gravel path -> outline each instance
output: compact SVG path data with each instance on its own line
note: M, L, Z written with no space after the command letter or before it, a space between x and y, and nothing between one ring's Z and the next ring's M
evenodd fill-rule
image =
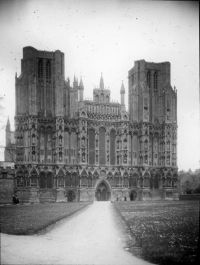
M29 236L18 236L3 234L1 234L1 260L2 264L77 264L104 264L108 265L111 264L116 265L121 264L126 265L144 265L148 263L135 257L128 252L124 250L123 236L121 231L118 227L114 217L114 211L110 202L95 202L85 209L68 218L56 225L50 230L44 234Z

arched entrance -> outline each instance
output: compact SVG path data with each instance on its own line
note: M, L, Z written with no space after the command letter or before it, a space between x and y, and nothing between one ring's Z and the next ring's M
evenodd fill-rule
M110 190L108 186L105 182L101 182L97 187L96 189L95 196L96 200L99 201L106 201L110 200L110 194L111 196Z
M73 202L75 199L75 195L74 191L70 190L70 192L69 190L67 194L68 202Z
M130 192L130 201L135 201L137 197L137 192L133 190Z

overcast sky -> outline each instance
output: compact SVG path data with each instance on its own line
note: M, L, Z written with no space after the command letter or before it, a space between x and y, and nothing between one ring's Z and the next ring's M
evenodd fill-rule
M5 126L8 115L13 129L14 127L15 97L15 71L19 76L21 64L23 46L31 46L43 50L62 50L65 54L65 76L73 80L74 73L83 79L85 89L84 94L86 98L92 98L93 87L98 86L101 72L103 73L105 86L111 90L111 99L119 101L121 81L124 80L126 92L126 102L128 102L128 89L127 82L128 70L133 67L135 60L143 59L154 62L171 61L171 84L176 86L178 93L178 169L199 169L200 157L199 99L199 2L163 1L86 1L41 1L22 1L0 1L0 145L5 147ZM0 148L0 160L3 160L2 148Z

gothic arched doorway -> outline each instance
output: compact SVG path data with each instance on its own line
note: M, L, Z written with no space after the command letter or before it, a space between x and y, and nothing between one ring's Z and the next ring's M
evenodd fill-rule
M108 186L105 182L101 182L97 187L96 189L95 196L96 200L99 201L106 201L110 200L110 194L111 196L110 190Z
M131 201L135 201L137 197L137 192L133 190L130 192L130 199Z
M67 194L68 202L73 202L74 201L76 196L75 195L74 191L70 190L70 192L69 190Z

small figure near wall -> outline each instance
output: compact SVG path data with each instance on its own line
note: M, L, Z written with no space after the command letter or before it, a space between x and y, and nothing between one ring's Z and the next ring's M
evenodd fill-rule
M18 204L19 203L19 199L18 199L16 194L14 194L12 198L13 204Z

